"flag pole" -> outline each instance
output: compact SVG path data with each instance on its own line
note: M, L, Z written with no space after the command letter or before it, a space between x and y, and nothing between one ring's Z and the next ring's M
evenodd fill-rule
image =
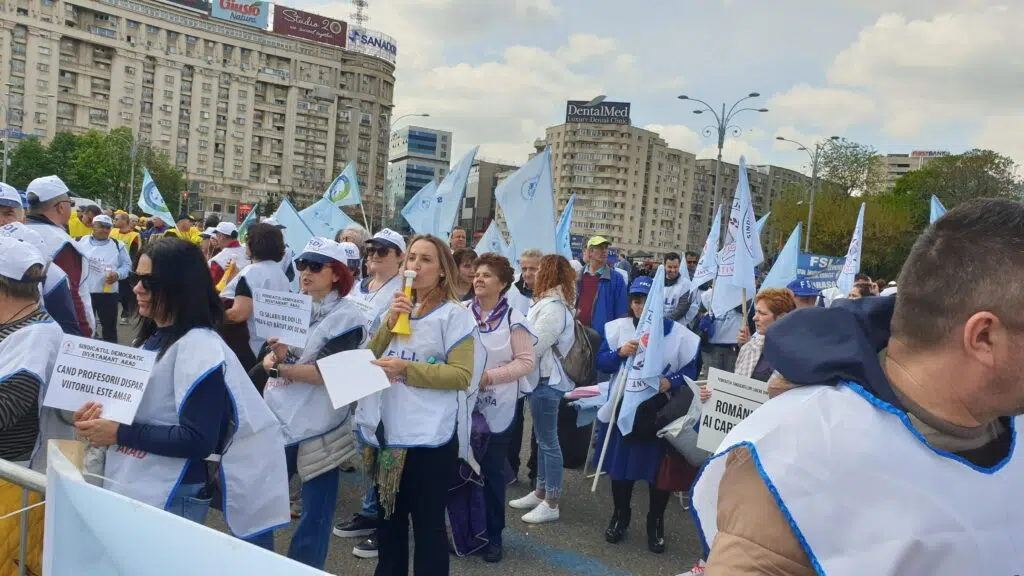
M625 380L628 370L633 360L633 356L630 356L620 369L619 374L614 384L615 388L615 395L608 428L606 432L594 477L591 490L592 493L596 491L605 459L610 437L612 433L612 427L617 425L617 416L618 408L624 392ZM622 384L620 387L619 380Z
M359 204L363 219L364 225L367 231L367 232L372 234L372 231L369 226L367 220L366 214L361 199Z

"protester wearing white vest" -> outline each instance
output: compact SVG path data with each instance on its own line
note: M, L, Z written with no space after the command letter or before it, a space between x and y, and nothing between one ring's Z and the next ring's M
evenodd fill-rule
M731 430L704 469L695 489L693 503L703 538L711 547L705 574L740 574L929 576L937 574L1017 574L1024 562L1018 531L1024 524L1024 506L1015 494L1024 481L1024 457L1015 452L1015 431L1024 410L1024 346L1024 304L1019 287L1024 279L1024 206L1015 200L979 199L963 203L922 232L901 269L898 296L838 300L829 308L809 308L787 315L769 328L763 353L790 385Z
M202 524L215 493L207 462L218 462L219 489L223 492L224 516L231 533L264 547L273 548L273 529L289 522L288 483L284 450L285 444L280 424L251 383L239 361L215 331L223 313L198 247L186 241L167 238L147 243L137 264L135 293L138 299L138 313L144 320L137 342L145 349L158 352L158 357L133 423L126 425L102 419L102 406L90 401L75 413L75 427L94 446L105 447L104 487L113 491Z
M505 296L514 279L514 270L506 258L494 253L484 253L475 262L474 298L465 305L473 312L487 356L474 411L482 414L490 431L486 450L480 462L484 483L483 489L488 543L482 554L486 562L499 562L503 555L502 534L505 524L505 502L507 482L504 474L507 457L507 449L518 398L529 391L528 377L535 367L535 354L533 346L537 339L531 332L525 316L515 310Z
M678 253L667 253L664 260L665 268L665 282L664 291L665 309L664 313L666 318L675 322L684 322L685 317L692 306L692 295L690 279L681 273L681 259Z
M131 260L125 245L118 240L110 238L113 222L109 215L94 216L92 224L93 230L91 235L84 236L77 241L79 251L87 257L91 268L91 273L85 285L90 294L90 299L99 324L102 329L102 339L108 342L117 343L117 315L120 296L118 289L118 282L127 278L131 271Z
M506 295L511 306L526 317L533 302L536 276L543 253L534 247L523 251L520 256L519 267L521 272L520 277L509 290ZM521 461L520 457L524 428L524 414L526 399L525 395L518 400L508 447L508 458L512 471L512 484L518 483L518 477ZM530 480L535 479L537 446L531 431L530 454L528 462Z
M576 386L565 373L555 353L555 347L561 356L567 354L574 344L574 316L571 311L575 301L576 274L563 256L547 255L541 259L536 278L535 296L536 302L529 311L528 322L538 339L534 347L537 360L534 372L529 377L534 387L529 397L531 415L533 419L533 431L538 444L537 475L536 488L525 496L508 502L511 508L530 511L522 516L523 522L540 523L558 520L560 516L559 506L564 470L557 426L559 404L565 393L570 391Z
M308 340L305 348L295 348L269 340L272 350L262 360L262 370L269 378L264 388L265 401L281 423L287 444L286 453L289 475L299 474L301 482L301 514L291 540L288 557L321 570L326 560L334 513L337 503L340 475L339 465L357 454L356 444L346 423L349 415L348 405L337 410L333 406L315 361L336 353L361 347L368 338L368 320L355 304L345 297L354 281L345 263L346 255L337 243L327 238L313 237L295 261L295 267L299 272L301 292L312 297L313 303Z
M215 233L213 240L218 250L214 256L209 259L210 273L216 286L233 266L234 270L228 281L251 263L250 257L245 246L239 244L237 227L232 222L219 222L215 228Z
M44 278L45 257L34 247L12 238L4 237L0 239L0 407L0 459L27 464L30 458L47 439L65 437L52 410L40 410L42 400L58 351L62 336L61 329L40 306L40 285Z
M403 236L386 227L364 242L365 262L367 274L352 290L346 298L352 300L369 318L371 336L376 333L383 315L388 308L395 293L403 289L403 279L400 273L403 259L407 247ZM361 502L360 511L347 520L336 523L333 532L336 536L345 538L366 537L351 550L355 556L362 558L376 558L378 554L378 542L374 532L377 526L378 508L376 491L370 482L364 482L367 487ZM339 237L357 238L366 232L361 226L356 225L339 232Z
M259 362L258 356L265 340L256 334L253 312L253 295L255 290L262 289L285 292L290 291L290 284L279 263L284 254L285 246L282 231L273 225L258 223L249 226L246 242L246 252L252 263L245 267L228 284L219 295L225 302L224 324L222 334L247 371Z
M65 334L80 335L80 328L75 313L74 304L69 285L67 274L45 256L48 252L46 243L40 234L17 221L13 221L0 226L0 236L9 237L28 244L36 248L44 256L45 264L45 279L42 286L42 301L44 309L60 326Z
M697 378L700 339L686 328L666 317L663 321L663 336L664 366L658 392L636 380L623 379L624 395L638 397L634 402L623 402L617 414L613 414L614 396L610 389L609 399L597 417L608 424L608 442L604 469L612 480L613 514L605 534L606 542L617 543L624 539L631 519L631 500L635 481L643 481L649 484L649 505L646 524L649 551L664 553L664 514L671 493L677 487L659 486L656 480L665 452L663 441L654 437L654 431L639 432L635 426L639 403L663 393L685 387L684 377ZM629 289L631 317L618 319L606 323L604 337L596 359L598 369L611 375L629 369L625 362L631 358L638 363L644 361L638 340L634 338L652 283L651 277L642 276L635 279ZM605 442L600 434L596 446L602 446ZM617 376L613 375L611 382L618 382Z
M379 496L378 535L380 552L376 574L380 576L406 576L409 571L409 518L411 514L415 544L414 573L418 576L446 576L450 568L445 523L446 496L459 456L478 469L469 450L470 412L485 359L471 312L459 305L454 287L458 270L445 242L435 236L416 236L410 243L405 270L417 273L412 283L413 299L400 292L394 295L385 321L369 345L392 384L388 389L359 401L356 422L362 439L378 448L372 467ZM395 335L392 331L403 316L408 315L410 335Z
M91 338L96 327L87 285L90 272L87 258L82 255L66 229L71 213L70 190L58 176L46 176L34 180L26 187L26 194L29 204L27 225L41 236L47 244L47 254L43 254L55 263L67 274L80 334Z

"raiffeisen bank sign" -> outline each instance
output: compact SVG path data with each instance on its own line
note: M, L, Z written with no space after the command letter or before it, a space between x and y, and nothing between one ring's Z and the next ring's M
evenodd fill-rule
M630 125L630 102L603 102L591 105L586 101L567 101L565 123L585 123Z

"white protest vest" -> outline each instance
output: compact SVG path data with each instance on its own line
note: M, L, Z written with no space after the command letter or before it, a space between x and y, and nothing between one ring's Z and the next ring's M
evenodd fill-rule
M445 363L449 350L469 337L475 340L473 373L468 391L438 390L408 386L403 377L392 382L389 388L359 401L356 413L357 430L363 440L375 447L379 445L375 433L378 423L383 422L387 446L392 448L437 447L447 443L458 432L459 456L472 464L469 440L472 409L475 405L475 397L486 360L484 346L480 343L475 321L471 312L454 302L446 302L423 316L410 318L411 336L395 335L382 357L395 356L411 361L434 363Z
M76 245L80 252L87 257L90 270L89 279L85 287L90 293L104 293L105 277L107 271L117 271L119 255L124 246L113 238L101 243L94 242L91 235L87 235L77 241ZM113 293L118 293L118 287L116 283L110 288Z
M671 331L664 335L665 340L662 376L676 372L694 360L699 349L700 338L680 324L672 323ZM636 328L633 324L632 318L619 318L605 324L605 337L610 349L617 350L635 337ZM633 378L626 378L623 383L624 388L619 419L623 418L623 412L627 406L633 406L633 412L640 403L655 395L657 391L648 386L641 380ZM612 414L615 393L609 385L609 397L598 412L598 418L603 422L609 422ZM626 395L635 395L637 401L627 401ZM618 371L610 378L612 383L617 382ZM634 357L634 361L643 360L642 356ZM629 369L624 364L618 370Z
M294 381L283 383L273 378L268 380L264 393L264 399L281 424L286 444L291 445L326 434L342 425L348 417L349 411L348 405L335 410L325 385ZM302 350L297 364L312 364L323 347L331 340L353 330L362 329L364 338L360 343L361 348L367 341L366 318L353 303L345 299L339 299L335 307L325 318L310 329L306 347Z
M369 320L369 328L371 336L376 332L381 323L384 312L389 309L392 298L395 293L403 289L404 278L400 275L395 275L374 292L369 290L370 281L365 281L365 290L362 282L357 283L350 291L346 298L355 304Z
M234 261L237 270L240 270L250 265L251 261L246 252L246 247L242 245L225 248L223 249L210 259L208 263L216 263L223 270L227 269L229 262Z
M244 277L249 288L254 294L257 289L264 289L285 292L290 292L290 283L278 263L271 261L262 261L248 265L237 275L231 280L219 296L224 299L234 299L239 280ZM249 344L254 354L258 354L266 339L256 335L256 324L252 313L247 320L247 325L249 332Z
M65 245L71 245L79 255L82 270L78 288L78 294L82 302L87 322L91 330L95 332L96 324L91 302L90 293L88 289L90 272L90 268L87 255L83 254L79 246L64 229L52 224L46 224L29 220L25 225L41 235L46 243L49 254L44 255L51 262Z
M713 542L717 532L716 503L728 452L743 445L752 451L753 459L818 574L833 576L932 576L940 574L1019 575L1024 564L1024 501L1015 496L1024 482L1024 455L1012 454L992 469L981 469L959 457L929 447L904 413L854 385L798 387L770 400L733 428L702 472L694 488L693 504L705 542Z
M492 383L477 393L475 410L484 416L491 433L499 434L508 430L513 420L520 389L524 384L525 376L511 382ZM494 330L486 331L479 330L480 340L486 351L485 371L508 364L514 357L511 345L511 328L518 326L530 332L526 318L512 307L508 311ZM473 301L462 303L468 309Z
M505 296L510 306L525 317L527 315L532 304L532 299L522 294L515 284L511 284L505 295Z
M231 416L235 429L220 460L219 470L224 496L225 520L233 535L246 537L289 523L289 494L284 439L277 419L263 401L234 354L214 331L203 329L193 329L171 346L155 365L135 418L136 423L163 425L179 424L178 414L193 386L213 370L222 370L235 413ZM107 449L104 488L165 510L178 488L187 461L114 445Z
M665 307L664 311L666 316L674 311L679 302L690 290L690 282L685 276L681 275L672 286L665 285L663 294L665 302Z
M68 424L61 421L57 410L42 407L42 403L59 349L63 333L59 325L50 318L33 322L9 335L0 344L0 381L20 372L24 372L37 378L41 383L38 397L40 428L32 454L31 461L37 471L45 471L46 464L45 453L45 441L49 439L74 439L74 429Z

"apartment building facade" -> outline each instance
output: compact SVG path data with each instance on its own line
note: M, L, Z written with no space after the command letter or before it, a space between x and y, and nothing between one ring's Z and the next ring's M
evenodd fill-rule
M234 216L238 205L288 195L299 208L315 201L350 161L355 161L367 215L378 213L383 205L395 68L391 60L226 21L182 5L154 0L17 0L0 7L0 53L9 65L0 65L0 81L9 87L8 104L11 134L37 135L45 142L59 132L107 131L124 126L131 128L139 146L166 153L171 161L183 169L192 186L192 210Z
M908 154L887 154L879 159L884 165L886 172L886 188L892 187L897 179L908 173L922 168L929 162L936 158L945 157L951 154L947 151L916 150Z

